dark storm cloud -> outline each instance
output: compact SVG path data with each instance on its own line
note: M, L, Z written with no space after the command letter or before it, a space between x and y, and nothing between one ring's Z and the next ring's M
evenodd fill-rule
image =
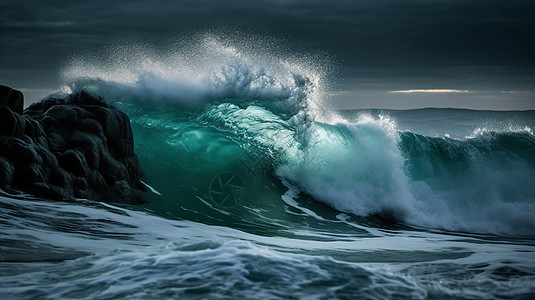
M334 56L343 65L342 74L350 84L372 87L374 78L380 78L382 83L391 82L396 87L403 87L403 80L420 80L421 84L433 85L433 79L462 83L471 82L481 84L503 80L516 83L525 89L534 82L535 54L535 2L522 0L504 1L415 0L341 1L98 1L3 1L0 5L0 81L26 74L23 70L33 70L37 77L49 70L56 71L69 55L88 48L106 47L118 39L133 37L160 43L162 38L224 27L283 36L305 51L323 51Z

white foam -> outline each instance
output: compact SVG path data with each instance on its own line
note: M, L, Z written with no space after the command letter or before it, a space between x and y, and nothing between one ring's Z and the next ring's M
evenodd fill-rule
M234 40L235 45L230 45L228 40L212 34L202 34L189 39L185 44L177 44L163 51L157 51L144 45L129 44L116 46L103 53L85 53L69 61L61 74L68 85L62 90L71 92L83 89L96 92L108 99L123 101L130 101L141 98L145 101L175 103L199 108L210 102L234 102L258 100L267 105L271 105L271 111L277 111L290 117L300 112L305 108L317 107L314 103L321 101L326 89L325 78L326 68L324 63L321 68L319 62L304 57L293 59L291 63L284 57L277 55L273 45L264 45L259 51L256 44L262 44L258 38L247 45ZM317 90L320 84L323 91Z
M374 214L387 214L414 226L469 232L534 236L535 232L535 188L529 183L535 176L535 170L527 162L504 157L496 159L483 153L471 152L464 163L466 167L453 173L444 170L459 162L443 162L439 165L429 162L431 170L427 177L416 180L411 178L408 168L414 158L405 158L399 147L400 140L394 122L387 118L381 117L374 119L364 114L357 123L330 125L316 122L307 128L306 143L288 149L298 149L298 154L287 153L287 160L277 168L277 175L292 183L290 187L298 189L339 210L362 216ZM423 157L419 159L435 159Z
M310 129L308 144L299 160L290 160L278 169L278 175L295 183L304 191L340 210L353 213L362 216L390 211L396 215L401 216L407 213L409 209L407 201L411 198L407 183L408 179L403 172L403 159L397 147L397 136L392 123L389 119L385 118L374 120L364 116L360 123L354 124L339 124L334 126L319 123L315 123Z
M146 187L153 193L157 195L161 196L161 193L159 192L151 186L146 183L145 182L140 180L141 183Z
M473 131L470 135L466 136L466 139L471 139L479 137L482 137L490 133L495 132L501 133L506 132L523 133L527 133L531 135L535 135L532 128L531 128L527 126L521 126L509 125L507 126L500 126L496 127L494 126L478 127L475 129Z
M362 216L387 213L416 226L476 232L535 235L535 207L533 190L516 188L533 178L535 170L524 163L507 160L507 164L493 165L486 159L472 159L467 171L454 178L445 177L440 174L442 166L435 167L429 162L431 172L428 178L413 180L408 168L412 162L399 149L400 139L394 121L386 117L373 118L363 114L355 123L350 123L325 108L325 72L306 60L289 59L270 53L270 48L262 49L232 43L212 35L204 35L200 39L161 53L140 46L115 47L107 57L75 58L65 68L64 77L72 82L64 91L93 90L108 99L125 102L137 101L178 104L197 108L209 107L198 116L200 120L259 145L273 152L277 160L277 175L302 191L339 210ZM480 128L467 138L479 137L490 129ZM529 128L517 128L533 135Z

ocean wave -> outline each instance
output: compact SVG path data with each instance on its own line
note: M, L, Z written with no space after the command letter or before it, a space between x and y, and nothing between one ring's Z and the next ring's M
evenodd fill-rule
M279 188L248 188L253 198L263 199L269 194L268 204L256 202L252 205L272 211L282 195L307 195L338 210L360 216L381 215L418 227L484 233L533 236L535 232L535 189L530 179L535 178L535 140L531 131L476 132L465 139L435 138L398 130L394 118L361 114L357 120L348 121L329 109L321 71L301 61L291 62L276 56L260 55L229 46L211 37L196 44L193 57L191 47L186 53L152 57L145 53L133 55L127 62L115 59L103 63L93 60L74 59L63 73L71 82L64 92L83 90L104 97L126 111L131 118L136 141L136 151L149 177L147 182L162 194L159 199L170 197L171 201L183 201L179 206L187 212L204 214L204 205L193 199L211 199L206 187L221 172L250 175L241 169L243 157L253 154L264 159L273 177L267 177L265 186L284 184L289 194ZM187 201L196 202L195 206L187 206Z

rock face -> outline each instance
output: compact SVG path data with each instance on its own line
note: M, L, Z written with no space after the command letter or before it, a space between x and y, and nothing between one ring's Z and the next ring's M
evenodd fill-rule
M84 92L71 95L64 99L50 98L34 104L23 111L23 97L21 92L5 86L0 86L0 188L6 191L20 190L40 197L55 200L68 201L78 197L97 201L136 204L146 202L144 195L145 188L140 181L141 171L137 158L133 150L133 137L128 116L116 108Z

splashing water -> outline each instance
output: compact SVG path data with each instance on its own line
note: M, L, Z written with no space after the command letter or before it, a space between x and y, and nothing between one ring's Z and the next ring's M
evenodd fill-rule
M42 297L130 298L195 296L208 297L281 298L287 296L329 298L475 298L526 297L535 293L534 245L531 237L535 236L535 143L533 119L528 113L527 121L487 130L482 122L459 123L477 117L506 120L521 113L509 112L499 118L489 112L453 112L448 110L374 113L361 111L339 112L330 110L330 64L312 56L295 57L284 52L281 43L263 42L257 37L234 39L214 34L200 34L162 50L140 45L121 45L96 54L73 57L62 72L67 84L58 95L84 90L105 99L125 111L131 119L136 151L145 174L144 182L152 188L149 205L123 208L84 202L67 205L33 201L29 196L3 198L2 240L6 250L0 273L5 282L0 287L6 295L23 298ZM28 258L19 253L37 253L47 262L44 270L40 261L25 267L14 262ZM60 288L46 276L50 267L63 284ZM428 134L424 131L452 132L453 138ZM422 127L408 125L422 119ZM13 219L23 208L28 212ZM426 121L443 118L444 123Z

